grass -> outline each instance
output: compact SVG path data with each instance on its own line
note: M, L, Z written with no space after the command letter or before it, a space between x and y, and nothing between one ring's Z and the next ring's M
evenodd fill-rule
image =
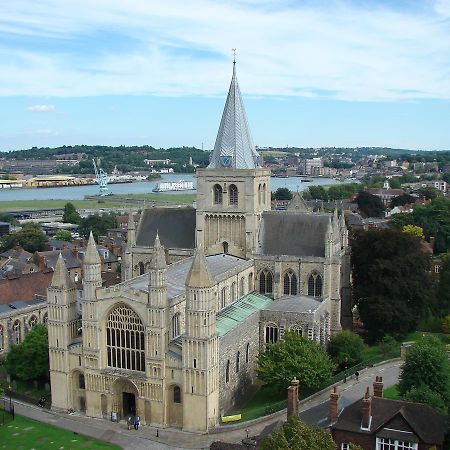
M384 397L389 399L396 400L402 400L402 399L398 390L398 386L396 385L391 386L391 387L384 389L383 394L384 392Z
M8 423L0 427L0 450L4 449L27 450L33 449L38 450L48 450L57 449L72 450L83 449L92 450L115 449L121 449L116 445L110 444L68 431L46 424L16 415L15 420Z
M116 195L112 197L121 198L146 199L146 200L160 202L168 202L176 204L184 204L191 205L196 198L196 193L182 194L161 194L150 193L146 194L130 194Z
M242 421L248 421L277 411L283 409L287 406L286 395L275 391L269 387L262 386L255 394L242 408L236 411L242 415Z

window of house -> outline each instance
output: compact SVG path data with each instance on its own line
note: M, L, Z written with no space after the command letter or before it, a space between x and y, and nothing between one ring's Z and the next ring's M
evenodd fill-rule
M342 443L340 449L341 450L350 450L349 443Z
M297 295L297 278L295 274L292 270L289 270L284 276L284 295Z
M266 269L265 269L260 272L259 283L259 288L260 293L265 294L272 294L273 290L273 277L272 272Z
M381 438L377 437L376 442L376 450L418 450L418 444L406 441L402 441L386 438Z
M19 320L17 320L14 322L13 329L13 335L14 343L16 344L20 344L21 342L21 325Z
M229 382L230 368L230 362L228 359L226 365L225 378L225 382Z
M238 351L236 355L236 373L238 373L240 369L240 352Z
M435 273L440 273L440 271L441 267L439 265L435 265L434 267Z
M231 184L229 187L229 204L232 205L237 206L238 204L238 190L236 186L237 185Z
M222 188L219 184L215 184L213 189L214 197L214 204L222 204L223 202L223 192Z
M107 351L108 366L124 369L140 371L145 371L144 327L138 315L130 308L124 305L121 305L114 308L108 317L106 329Z
M112 268L112 263L107 263L107 270L111 270Z
M176 403L181 403L181 390L179 386L174 386L173 391L173 402Z
M322 278L319 274L315 273L314 273L309 276L308 281L308 296L321 297L322 295Z
M273 324L270 324L265 327L265 343L273 343L278 341L278 329L277 325Z

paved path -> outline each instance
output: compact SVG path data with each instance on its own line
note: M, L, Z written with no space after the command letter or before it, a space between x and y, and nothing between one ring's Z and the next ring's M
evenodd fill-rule
M78 433L119 445L125 450L155 450L208 449L213 441L240 442L246 437L245 424L242 429L230 429L225 426L219 428L218 433L202 435L184 432L180 430L171 428L159 429L159 437L156 437L156 428L142 425L139 430L127 430L125 422L115 423L100 419L89 418L76 414L69 415L44 410L36 406L14 401L17 414ZM338 387L343 404L350 404L363 396L367 386L371 386L376 375L383 376L384 386L388 387L397 383L401 361L393 361L361 371L359 380L350 379L345 383L340 383ZM302 403L300 409L309 422L320 423L326 420L328 413L328 406L329 392L327 391ZM268 418L258 423L247 426L250 436L256 436L269 424L284 418L284 414Z

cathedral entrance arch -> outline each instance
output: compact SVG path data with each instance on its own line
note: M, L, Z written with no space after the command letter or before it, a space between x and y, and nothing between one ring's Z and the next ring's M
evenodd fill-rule
M140 415L137 408L137 402L139 395L138 390L134 384L129 380L121 378L114 382L113 389L113 393L114 397L112 411L117 413L120 418L124 419L130 416Z

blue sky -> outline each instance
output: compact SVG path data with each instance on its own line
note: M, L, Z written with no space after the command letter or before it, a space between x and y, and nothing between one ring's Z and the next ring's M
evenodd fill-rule
M76 144L135 145L146 144L161 147L188 145L209 148L213 146L231 76L232 46L237 48L238 76L255 142L259 146L381 146L450 150L450 0L352 0L244 0L240 1L180 0L15 0L0 3L0 150Z

